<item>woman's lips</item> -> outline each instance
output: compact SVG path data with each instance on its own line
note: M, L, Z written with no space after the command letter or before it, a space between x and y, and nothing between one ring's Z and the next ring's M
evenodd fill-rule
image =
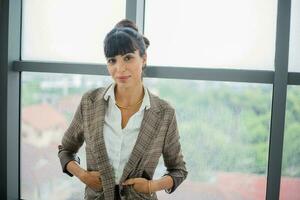
M127 80L130 76L119 76L118 79L123 80Z

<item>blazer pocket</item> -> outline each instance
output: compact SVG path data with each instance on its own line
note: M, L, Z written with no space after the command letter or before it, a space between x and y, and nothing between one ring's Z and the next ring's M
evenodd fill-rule
M97 200L104 199L104 193L103 189L98 190L96 191L93 189L87 186L85 188L85 198L83 199L88 200Z
M133 186L130 186L130 190L132 194L131 197L132 195L133 199L142 200L151 200L151 196L147 194L138 192L135 190Z

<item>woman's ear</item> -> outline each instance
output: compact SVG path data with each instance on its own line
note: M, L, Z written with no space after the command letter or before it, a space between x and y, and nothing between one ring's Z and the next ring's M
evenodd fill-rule
M143 66L146 65L147 61L147 56L146 52L143 56Z

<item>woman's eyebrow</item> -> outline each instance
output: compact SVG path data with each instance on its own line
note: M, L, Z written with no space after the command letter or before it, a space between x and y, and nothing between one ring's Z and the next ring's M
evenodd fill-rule
M134 55L134 53L126 53L128 54L124 54L123 57L130 55L132 55L130 56Z

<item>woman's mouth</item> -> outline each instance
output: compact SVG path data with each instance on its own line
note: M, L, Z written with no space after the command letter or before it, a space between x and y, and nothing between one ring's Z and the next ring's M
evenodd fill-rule
M124 81L128 79L130 76L121 76L117 77L120 81Z

